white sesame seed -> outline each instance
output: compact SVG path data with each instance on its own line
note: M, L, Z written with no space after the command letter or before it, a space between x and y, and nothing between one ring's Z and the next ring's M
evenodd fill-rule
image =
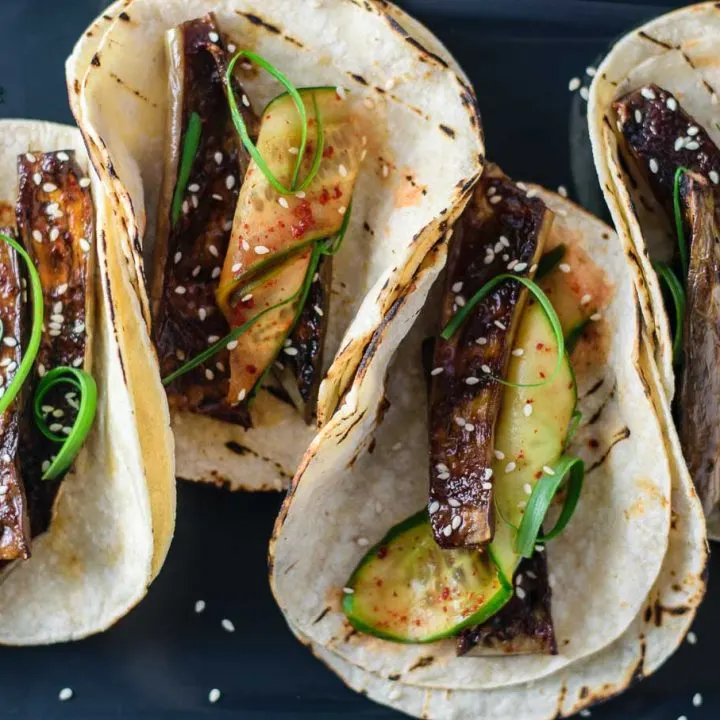
M337 86L339 87L336 87L336 93L341 100L344 100L347 92L345 88L341 86Z
M517 348L512 351L512 355L516 357L519 357L524 355L524 349L522 348Z
M590 316L590 320L594 321L598 321L602 319L602 317L601 313L595 313Z
M51 241L53 241L57 240L60 234L60 232L58 228L53 228L50 230L49 237Z
M720 176L717 171L713 170L712 170L708 173L709 178L713 184L718 184L719 181L720 183Z
M659 170L659 165L656 159L655 158L651 158L649 162L649 166L650 170L653 174L657 174Z
M36 229L32 231L32 236L34 240L35 241L39 243L42 242L42 233L38 230Z
M89 252L91 248L90 244L86 239L82 238L78 241L78 242L83 252L87 253Z
M515 265L514 270L516 272L521 272L527 268L528 264L524 262L520 262Z
M208 250L213 257L217 257L220 255L216 246L212 244L208 246Z
M580 716L583 717L590 717L591 715L591 711L588 709L584 709L580 711Z
M461 292L463 286L463 282L459 281L454 283L451 288L453 293L457 293Z
M226 347L228 351L231 351L237 348L238 344L239 344L237 340L232 340L227 343Z
M689 644L693 645L697 644L697 635L693 631L689 631L686 638Z
M688 720L687 716L683 715L677 718L677 720Z
M46 370L45 366L41 363L39 363L37 367L38 374L41 378L42 377L46 374Z
M493 469L491 468L485 468L483 472L483 479L485 480L489 480L493 475Z
M205 371L205 377L209 380L213 380L215 376L213 371L211 369L207 368Z
M304 191L298 191L295 193L295 197L299 198L297 199L302 199L306 198L306 192Z
M64 317L62 314L54 313L50 316L51 321L56 323L60 323L64 322Z
M175 289L175 293L179 295L184 295L186 292L186 288L183 286L177 286Z
M233 43L229 43L227 47L229 53L233 54L236 52L237 48L237 46Z
M253 295L252 293L246 293L240 300L240 302L243 303L248 302L251 298L252 300Z
M498 189L494 186L490 186L487 191L486 194L489 198L490 197L496 194L497 190Z
M517 466L515 461L510 461L505 467L505 473L509 473L515 470Z
M247 394L247 393L246 389L241 389L238 394L238 402L242 402L245 398Z
M80 367L83 363L83 358L81 357L77 357L79 358L74 359L72 363L73 367Z
M452 533L452 529L451 526L448 525L443 528L443 534L447 537Z
M184 200L182 204L182 211L184 214L188 214L190 206L187 200Z
M513 259L508 263L507 268L509 270L513 270L514 267L518 264L518 260L517 259ZM496 246L496 252L499 250ZM500 245L500 250L502 247L502 245Z
M437 463L435 466L436 470L440 472L447 472L449 468L446 464L442 463Z
M464 418L460 417L455 417L455 421L457 425L461 427L465 426L466 422Z
M523 414L527 417L531 416L533 411L533 407L531 403L526 403L523 408Z
M586 73L589 77L593 77L595 76L597 71L595 67L592 66L588 66L585 71Z
M506 330L507 329L505 325L500 321L499 320L495 320L494 323L495 326L502 330Z
M537 196L538 192L536 188L532 188L527 191L526 195L528 198L532 198L536 196Z
M215 162L219 165L222 163L223 159L223 154L219 151L214 154L214 158Z
M80 187L84 189L90 186L91 182L90 178L85 177L87 178L84 178L80 179L79 183Z
M569 264L565 263L560 263L558 267L563 273L568 273L571 271L571 267Z
M440 503L437 501L432 501L429 506L428 510L430 514L434 514L438 511L440 507Z
M494 195L488 199L491 204L496 204L502 201L502 196L498 195Z
M192 269L191 275L196 278L199 274L201 270L201 266L199 265Z
M570 78L568 85L568 91L573 92L579 89L581 85L581 79L577 77Z
M343 593L348 595L352 595L355 592L353 588L349 587L344 587L343 589Z
M338 208L338 212L340 215L344 215L347 209L345 206L342 206Z
M520 587L516 587L515 592L517 596L521 600L525 598L526 594L524 590Z
M286 209L289 208L289 204L286 198L281 196L282 197L278 198L278 202L282 207Z
M684 147L684 143L685 141L684 137L678 137L675 141L674 145L674 149L676 152L680 150Z
M286 347L288 348L284 348L284 353L290 356L294 356L298 355L298 349L293 347Z
M487 338L483 337L480 337L475 340L476 344L480 345L484 345L487 344Z
M241 244L244 251L249 251L250 247L249 242L248 244L247 240L243 239Z
M53 423L49 425L49 430L54 433L59 432L63 429L61 428L63 427L61 423Z
M484 259L484 264L487 265L491 264L494 260L494 255L490 254L488 254Z
M481 370L485 373L487 374L491 373L491 368L487 365L485 364L481 366Z
M174 258L174 263L177 264L179 263L182 258L182 253L178 251L178 252L175 253Z
M461 504L458 500L452 497L451 496L448 500L449 507L458 508L462 505Z
M218 335L209 335L207 338L207 342L211 345L217 342L220 338Z
M636 109L634 113L634 118L636 123L639 124L642 122L642 112L638 109Z
M201 321L205 320L207 316L207 311L204 307L200 307L198 310L198 316Z
M548 465L544 465L543 468L543 472L548 475L552 476L555 475L555 471L552 467Z
M232 621L226 618L222 619L221 624L222 628L228 632L233 632L235 631L235 627Z
M44 192L51 193L57 190L57 185L48 182L48 183L43 184L42 188Z
M581 305L586 305L590 303L593 297L589 294L584 294L581 299L580 301Z
M324 316L324 313L322 309L318 305L314 305L313 308L313 309L317 315L321 317Z
M461 526L462 522L462 520L461 516L457 515L452 519L451 524L452 529L457 529Z
M701 694L700 693L696 693L693 697L692 699L692 703L694 707L698 707L702 706L703 702L703 699Z
M232 175L227 175L225 183L228 190L232 189L235 185L235 177Z
M666 101L666 106L672 111L673 111L677 110L678 106L677 101L672 97L668 97Z
M430 374L433 376L436 376L444 372L444 369L441 367L437 367L432 370Z
M338 168L338 170L339 174L343 177L347 177L348 173L347 169L344 164L340 164Z
M523 487L525 494L530 495L532 494L532 487L529 483L525 483Z
M653 100L656 99L656 95L652 89L647 87L643 87L640 92L643 97L649 100Z
M216 43L219 41L219 34L213 31L208 34L208 37L211 42Z
M42 175L39 173L34 173L33 176L33 181L37 187L40 185L42 181Z
M197 614L201 613L205 610L206 604L204 600L197 600L194 606L194 610Z
M492 483L488 482L484 482L482 485L482 489L487 490L491 490L493 486Z
M464 297L460 295L456 295L454 302L459 307L464 307L466 303L465 299Z
M213 704L219 701L221 697L221 691L217 688L212 688L208 694L208 701Z
M356 538L356 542L358 546L363 547L367 547L369 544L369 540L365 537L360 537Z
M41 469L44 473L50 466L50 461L46 460L41 464Z
M568 193L567 189L564 185L560 185L559 187L558 185L558 194L563 197L566 198L568 197Z
M475 427L475 425L471 423L466 422L464 428L466 431L470 432L474 431Z
M199 192L200 188L199 184L195 183L188 185L187 190L192 193L196 193Z
M693 141L686 142L685 145L686 149L691 150L698 150L700 146L698 142L693 140Z
M3 343L8 346L10 347L14 347L18 344L16 339L8 336L3 338Z
M382 174L384 178L387 178L389 174L389 168L387 164L383 164L382 169Z
M50 330L49 330L48 334L52 337L56 337L60 336L61 332L59 329L54 328Z
M696 126L689 126L687 130L687 135L690 136L694 136L698 134L700 129Z
M587 101L589 97L589 89L586 87L581 87L579 93L580 97L584 100Z
M265 246L262 245L258 245L254 247L254 252L259 255L262 255L267 254L271 251Z
M470 386L474 385L480 382L478 378L473 376L472 376L465 378L465 384L469 385Z
M37 161L36 156L33 154L29 152L27 153L26 154L26 158L28 161L33 163Z
M293 146L288 148L288 152L293 155L298 155L299 153L299 148Z
M58 695L59 700L63 702L70 700L73 697L74 693L72 689L68 687L64 687L66 688L61 689ZM45 470L48 468L42 468ZM49 467L49 462L48 465Z

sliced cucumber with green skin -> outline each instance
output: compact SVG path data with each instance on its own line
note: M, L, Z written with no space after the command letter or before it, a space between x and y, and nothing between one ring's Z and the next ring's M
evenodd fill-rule
M367 553L350 578L346 589L354 591L344 596L343 609L352 625L358 630L385 639L408 643L427 643L453 636L465 627L480 624L499 611L512 596L512 588L498 571L488 555L474 550L442 550L435 542L427 512L423 510L392 528L380 542Z
M276 307L298 293L306 278L313 242L336 235L349 207L362 156L362 136L350 105L339 97L335 87L299 89L308 116L308 140L298 177L298 192L281 194L254 162L249 166L239 197L229 247L220 278L217 301L232 328L241 326L265 310L270 310L237 339L237 345L230 353L231 379L227 398L233 403L248 397L258 380L277 355L294 324L299 310L297 301ZM291 186L300 147L302 124L293 99L287 94L277 97L266 109L261 122L257 148L268 168L284 187ZM317 172L301 191L303 181L311 172L318 145L318 117L322 126L323 152Z
M494 460L493 469L495 491L496 529L490 551L506 580L510 581L521 558L515 551L514 545L516 532L533 488L544 472L544 468L553 464L562 454L577 399L575 379L567 354L559 372L552 380L537 387L505 387L502 409L495 435L495 450L502 453L502 458ZM513 356L508 371L508 381L520 385L534 384L552 376L557 360L557 347L549 320L539 304L531 302L524 314L516 336Z

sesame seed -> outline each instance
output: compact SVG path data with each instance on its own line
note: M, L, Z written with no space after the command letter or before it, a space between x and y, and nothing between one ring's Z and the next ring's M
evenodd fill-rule
M232 189L235 185L235 177L232 175L227 175L225 183L228 190Z
M580 716L583 717L590 717L591 715L591 711L587 709L584 709L580 711Z
M448 471L448 467L446 464L442 463L437 463L435 466L436 470L440 472L446 472Z
M37 173L33 174L33 180L35 184L35 185L39 186L41 184L42 180L42 176L40 173Z
M193 183L188 186L187 190L192 193L196 193L199 192L200 188L199 184L195 183Z
M291 347L286 347L288 348L284 348L284 353L290 356L294 356L298 355L298 351L297 348Z
M341 100L344 100L347 92L345 88L341 86L337 86L339 87L336 87L336 93Z
M214 32L210 32L208 35L209 40L214 43L216 43L219 41L219 37L218 33Z
M440 507L440 503L437 501L432 501L429 506L428 510L430 514L434 514L438 511Z
M209 335L207 338L208 343L211 345L217 342L220 338L218 335Z
M642 121L642 112L638 109L636 109L634 113L634 118L637 124L640 124Z
M491 373L491 368L487 365L485 364L481 366L481 370L485 373L487 374Z
M174 258L174 263L177 264L179 263L182 258L182 253L178 251L178 252L175 253Z
M38 375L41 377L45 375L46 374L46 370L45 366L41 363L39 363L37 367Z
M494 195L488 199L491 204L496 204L502 201L502 196L498 195Z
M586 294L582 296L581 301L580 300L581 305L585 305L589 304L592 299L592 297L590 294Z
M696 693L693 697L692 699L692 703L694 707L700 707L703 703L703 699L701 694L700 693Z
M451 524L452 529L457 529L461 526L462 522L462 518L458 515L457 515L452 519Z
M299 198L297 199L302 199L306 198L306 194L305 191L298 191L295 193L295 197Z
M560 185L559 187L558 185L558 194L565 198L569 197L568 196L568 192L567 189L564 185Z
M501 451L496 449L495 451L494 449L494 455L496 459L501 460L505 458L505 454Z
M388 165L384 164L383 163L382 170L382 174L384 178L387 178L389 174L389 169Z
M50 316L51 321L58 323L60 323L64 322L64 316L61 314L55 313Z
M340 164L338 168L339 174L343 177L347 177L348 173L347 169L344 164Z
M599 313L595 313L590 316L590 320L594 321L598 321L602 319L602 315Z
M247 240L243 239L241 244L244 251L249 251L250 247L249 242L248 244Z
M48 193L52 193L58 189L56 184L50 183L45 183L42 187L43 191Z
M39 243L42 242L42 235L40 231L36 229L32 231L32 236L35 241Z
M242 402L245 398L247 394L247 393L246 389L241 389L238 394L238 402Z
M466 422L464 418L460 417L456 417L455 420L456 424L461 427L465 426Z
M184 214L188 214L190 206L187 200L184 200L182 204L182 211Z
M527 504L528 503L524 500L517 503L517 507L520 509L522 509L526 508Z
M237 47L234 43L230 43L227 47L229 53L235 53L237 49ZM241 66L244 65L243 63Z
M582 87L579 92L580 96L583 100L587 101L589 97L589 89L586 87Z
M221 624L222 628L228 632L233 632L235 631L235 627L232 621L226 618L222 619Z
M506 330L507 329L505 325L500 321L499 320L495 320L494 323L495 326L502 330Z
M571 271L571 267L569 264L565 263L560 263L558 267L563 273L568 273Z
M344 587L343 589L343 593L348 595L352 595L355 592L353 588L349 587Z
M691 150L698 150L700 146L698 142L693 140L694 141L686 142L685 145L686 149Z
M452 497L448 499L448 503L451 507L455 508L459 508L462 504L456 499Z
M597 71L595 67L591 66L588 66L585 70L586 74L590 77L594 77L595 76Z
M35 155L29 152L27 153L26 154L26 158L28 161L33 163L37 161Z
M214 372L210 369L208 367L205 371L205 377L209 380L213 380L215 376L214 377Z
M551 467L547 465L543 465L543 472L548 475L552 476L555 475L555 470Z
M483 345L487 344L487 338L484 337L480 337L475 340L476 344Z
M717 171L713 170L712 170L708 173L709 178L713 184L718 184L719 181L720 183L720 176Z
M471 432L475 429L475 425L471 423L466 422L464 428L466 431Z
M689 126L687 130L687 135L690 136L694 136L698 134L700 129L696 126Z
M91 248L90 244L86 239L82 238L78 240L78 242L83 252L87 253L89 252Z
M186 292L186 288L183 286L177 286L175 289L175 293L179 295L184 295Z
M659 165L656 159L652 158L651 158L649 162L649 167L652 173L656 175L659 170Z
M83 358L79 357L75 359L74 359L72 363L73 367L80 367L83 363Z
M255 245L254 251L256 254L261 255L267 254L271 251L265 246L261 245L257 245L256 247Z
M179 349L175 352L176 356L179 360L184 361L186 357L186 356L185 352Z
M53 423L49 425L49 430L52 432L57 432L61 431L63 427L61 423Z
M431 376L436 376L444 372L444 369L441 367L436 367L430 372Z
M214 158L215 162L219 165L222 163L223 159L223 154L219 151L214 154Z
M677 720L688 720L687 716L683 715L679 717L678 716Z
M85 177L87 178L84 178L80 179L79 183L80 187L84 189L90 186L91 182L90 178Z
M514 270L516 272L521 272L527 268L528 264L524 262L520 262L515 265Z
M443 533L447 538L452 533L452 529L451 526L448 525L443 528Z
M521 600L525 598L526 594L524 590L520 587L516 587L515 592L517 596Z
M247 96L248 95L243 94L241 98L243 105L247 107L250 107L250 102Z
M288 152L293 155L298 155L299 153L299 148L293 146L288 148Z
M18 344L16 339L8 336L3 338L3 343L8 346L10 347L14 347Z
M527 417L531 416L533 411L533 407L530 403L526 403L523 408L523 414Z
M525 483L523 487L525 494L530 495L532 494L532 487L529 483Z
M464 307L466 303L465 299L464 297L460 295L456 295L454 302L459 307Z
M44 473L50 466L50 461L46 460L41 464L41 469Z
M54 329L56 328L49 330L48 334L52 337L56 337L60 336L61 333L59 329Z
M198 310L198 315L200 320L203 321L206 319L207 315L207 311L204 307L200 307Z
M515 461L510 461L505 467L505 473L509 473L515 470L517 466Z
M512 351L512 355L516 357L519 357L524 355L524 349L522 348L517 348Z
M216 246L212 244L208 246L208 250L213 257L218 257L219 255L218 248L217 250Z
M484 480L488 480L492 477L493 473L493 472L492 468L485 468L483 472L483 478Z
M243 296L240 300L241 304L242 303L248 302L251 298L252 300L253 294L251 293L247 293L247 294Z
M461 292L463 286L463 282L461 281L459 282L455 282L452 286L452 292L457 293Z
M289 204L286 198L282 197L278 198L278 202L282 207L286 209L289 208Z
M218 702L221 696L221 691L217 688L212 688L208 694L208 701L212 704Z
M197 277L199 274L201 270L201 266L199 265L192 270L191 274L193 277Z
M356 543L361 547L367 547L369 544L369 540L366 538L361 536L356 539Z
M477 377L471 376L465 379L465 383L470 386L474 385L478 383L479 383L479 379Z
M579 89L581 85L581 79L577 77L570 78L568 85L568 91L573 92Z
M340 215L344 215L347 209L345 206L342 206L338 208L338 212Z
M643 87L640 92L643 97L649 100L653 100L657 98L656 97L655 93L652 89L647 87Z
M494 260L494 255L490 254L488 254L484 259L484 264L487 265L491 264Z
M51 241L53 241L57 240L60 234L60 232L58 228L53 228L50 230L49 237Z
M509 270L513 270L513 269L518 263L518 262L515 258L508 263L507 268ZM502 248L502 246L499 247ZM497 252L497 247L496 250Z
M676 152L680 150L684 147L684 143L685 141L683 137L678 137L675 141L674 145L674 149Z
M526 195L528 198L532 198L536 196L537 196L538 192L536 188L532 188L527 191Z
M484 482L482 485L482 489L487 490L491 490L493 486L492 483L488 482Z
M687 635L686 639L689 644L693 645L697 644L697 636L695 632L689 631Z
M228 351L231 351L237 348L238 344L239 344L237 340L232 340L227 343L226 347Z
M66 688L61 689L58 695L59 700L63 702L70 700L73 697L74 693L72 689L68 687L64 687ZM48 465L49 467L49 462Z

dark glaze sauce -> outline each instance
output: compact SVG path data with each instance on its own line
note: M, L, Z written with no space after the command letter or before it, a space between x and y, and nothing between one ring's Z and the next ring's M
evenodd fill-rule
M33 374L23 390L26 402L20 431L20 459L33 538L49 526L54 501L60 485L58 480L41 480L45 465L57 451L58 446L40 434L32 416L32 398L38 377L59 365L91 370L86 360L87 325L92 319L92 248L95 236L93 207L88 178L84 178L75 161L73 150L50 153L28 153L18 158L19 188L17 206L18 233L21 241L33 259L41 279L43 295L44 330ZM53 408L45 413L48 424L57 423L59 434L67 433L74 422L79 398L63 384L46 396L45 407Z
M474 654L475 649L478 655L499 654L508 655L531 654L558 654L551 612L551 596L545 552L535 552L533 556L522 561L515 576L515 594L502 610L482 625L463 630L457 639L456 651L458 655Z
M29 545L30 537L26 510L25 495L18 462L19 429L21 413L21 399L17 398L0 418L0 529L0 560L4 561L29 557L30 551ZM6 242L0 242L0 317L4 337L19 341L14 345L0 344L0 376L3 392L14 376L21 359L21 340L23 336L23 281L20 260L14 250ZM14 231L8 227L0 227L0 233L15 238Z
M477 304L463 325L450 340L438 339L433 360L429 425L430 459L430 517L436 540L441 547L481 546L491 540L493 532L491 467L493 459L494 431L499 412L503 386L489 376L503 377L506 373L518 317L527 291L518 284L505 281ZM450 249L441 324L443 329L459 309L458 296L467 301L492 278L508 271L508 263L515 260L526 265L516 275L530 276L541 253L552 217L540 198L530 198L496 168L487 168L468 206L456 226ZM473 377L478 381L471 385L465 381Z
M215 294L221 269L227 250L239 189L249 163L249 156L239 139L232 122L223 84L227 55L220 31L212 14L179 26L183 71L182 133L178 153L180 157L191 113L196 112L202 120L202 134L187 186L180 217L175 227L169 217L169 237L158 240L154 266L156 272L162 273L162 288L160 300L155 309L155 337L162 377L166 376L230 331L227 322L216 304ZM176 380L168 389L169 402L173 408L208 414L227 421L248 425L250 421L246 407L232 407L226 401L229 374L228 351L223 349L199 367ZM252 109L238 102L251 135L256 137L257 119ZM242 88L236 87L237 98L243 97ZM172 209L168 206L160 209L169 216ZM209 38L215 32L219 38L215 43Z

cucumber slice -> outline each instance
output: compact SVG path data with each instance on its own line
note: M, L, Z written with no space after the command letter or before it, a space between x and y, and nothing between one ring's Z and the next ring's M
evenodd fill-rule
M299 293L308 273L312 242L337 234L350 203L362 156L362 137L349 104L338 96L335 88L304 88L299 91L308 115L308 142L299 173L299 187L311 171L317 145L318 117L323 129L323 151L318 170L307 186L291 195L279 193L255 163L249 167L239 196L230 243L220 278L217 301L232 328L243 325L261 312L268 311L240 337L230 355L231 377L228 398L233 403L251 396L254 386L278 354L298 315L298 302L275 307ZM272 174L286 187L291 186L301 135L301 123L297 109L291 97L285 93L269 104L262 118L257 147Z
M523 516L525 506L535 484L542 475L544 467L552 464L561 456L577 400L576 385L571 366L566 355L560 371L553 380L538 387L505 387L502 409L495 435L495 449L504 455L493 463L496 517L495 535L491 547L491 553L507 581L511 580L521 558L514 550L515 535ZM513 354L508 373L508 381L518 384L531 384L552 376L557 360L557 350L550 322L539 304L531 302L524 314L515 339L515 351L523 350L521 355Z
M512 588L497 570L487 554L472 550L442 550L435 542L427 512L423 510L392 528L382 540L366 554L349 580L347 590L353 590L344 596L343 609L352 625L360 631L382 638L407 643L427 643L455 635L465 627L482 623L500 610L512 595Z

